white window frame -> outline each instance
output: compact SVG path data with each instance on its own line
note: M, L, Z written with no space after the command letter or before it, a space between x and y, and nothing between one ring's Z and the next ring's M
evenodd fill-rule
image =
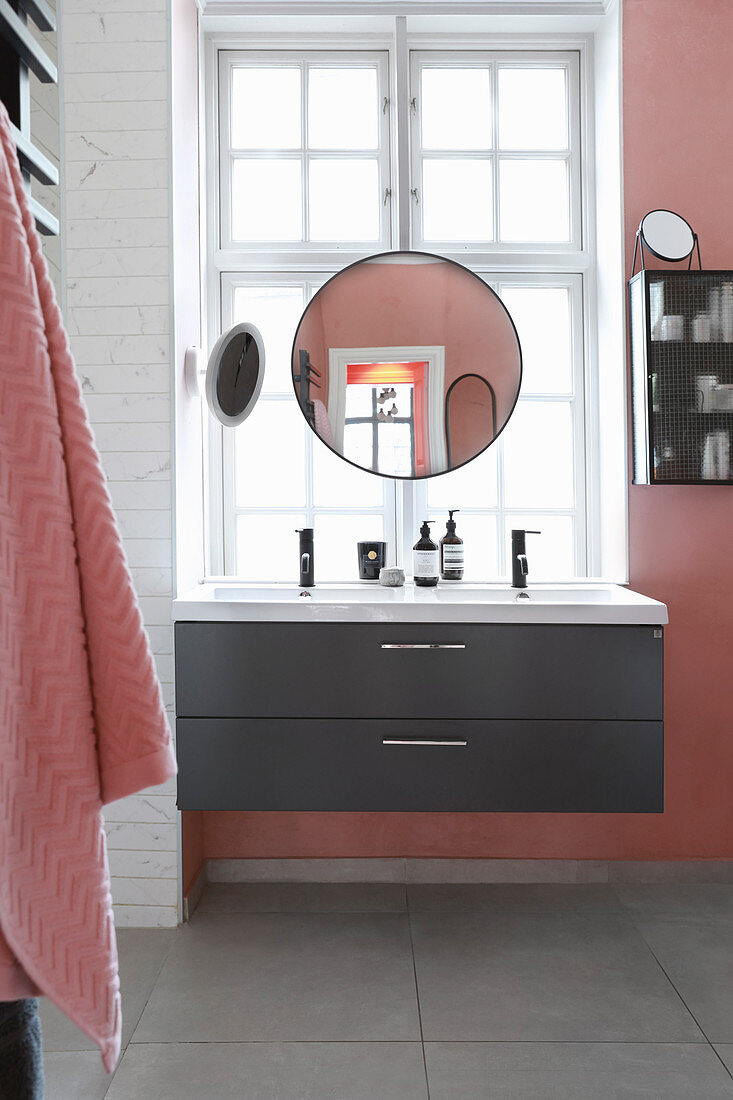
M429 413L429 440L431 468L439 470L446 467L446 448L442 414L445 372L445 346L410 346L335 348L329 348L329 388L327 408L329 421L338 426L333 442L337 451L343 449L343 425L345 417L347 368L349 364L424 361L428 366L427 402Z
M313 454L315 446L323 446L309 429L305 434L306 500L302 505L267 507L238 507L236 502L234 432L218 425L218 439L214 450L221 462L218 476L222 489L222 517L221 540L216 550L222 554L223 574L236 577L236 528L239 515L286 514L291 513L295 516L306 516L305 525L314 526L316 515L383 515L385 541L394 546L396 541L394 496L390 479L382 478L382 504L378 506L367 506L358 503L353 507L332 507L316 504L314 499ZM234 323L234 297L238 286L303 286L306 303L325 281L324 274L315 272L263 273L228 273L223 274L221 280L222 328L226 328ZM259 402L292 401L294 397L292 391L260 394Z
M379 110L379 148L374 150L310 150L307 145L308 101L307 67L343 67L343 52L305 50L298 52L292 50L270 51L221 50L218 57L220 118L219 133L219 164L230 164L237 158L254 158L299 160L302 166L302 240L242 242L233 238L231 231L231 171L220 173L220 214L219 237L221 250L233 257L238 253L277 254L284 263L294 253L299 261L314 251L377 253L390 248L391 216L389 203L384 200L385 190L390 190L389 116L386 110ZM229 140L231 129L231 83L233 71L239 67L263 68L286 64L301 71L301 147L288 150L231 150ZM309 165L314 161L328 159L363 159L368 155L377 161L379 180L379 238L369 241L309 241L308 236L308 209ZM366 51L348 50L349 66L359 67L359 62L375 68L377 75L377 96L380 103L389 98L388 56L385 51Z
M498 546L497 553L499 574L504 575L508 569L507 553L510 530L506 521L512 514L577 517L579 502L586 500L587 460L585 450L586 419L585 415L586 395L585 390L582 317L583 305L583 283L579 274L509 273L498 276L486 272L476 271L499 296L504 288L553 287L567 289L571 314L571 373L573 389L569 392L520 394L518 404L533 402L561 402L570 404L573 421L573 504L568 507L509 507L504 497L504 442L502 434L493 445L497 460L497 503L495 507L474 507L461 504L461 513L496 516ZM579 524L576 519L574 526L574 572L581 577L587 574L589 555L587 524ZM427 516L430 510L428 503L429 481L421 480L412 486L414 517ZM406 561L409 549L406 545L403 551Z
M411 50L410 61L411 138L411 186L417 190L411 197L413 248L463 256L464 263L473 254L490 251L494 257L509 253L576 253L583 249L580 114L580 68L578 52L546 51L444 51L432 50ZM421 145L422 115L420 76L422 68L489 68L492 115L492 148L486 151L456 150L423 150ZM422 231L423 196L424 192L422 170L424 157L431 160L472 159L491 161L494 237L488 241L425 240ZM498 72L500 68L531 69L563 68L566 73L566 102L569 143L565 150L546 151L502 151L499 145L498 109ZM569 238L568 242L503 242L499 240L500 208L499 165L501 160L565 160L567 165L569 206L568 214Z
M579 58L570 87L569 126L577 122L580 140L570 155L580 185L571 214L573 240L568 244L541 246L514 244L484 250L463 242L441 251L450 258L466 264L489 283L510 283L524 275L537 285L543 277L573 281L572 308L580 311L584 324L573 327L574 363L585 362L581 387L576 388L574 424L585 432L585 447L576 450L576 493L585 490L584 533L576 523L576 566L590 578L603 575L604 549L600 544L600 531L608 528L608 518L602 520L600 494L600 449L595 430L598 425L598 354L595 315L595 197L593 143L593 88L590 37L558 35L548 50L548 35L490 36L417 35L397 40L382 33L312 38L300 49L287 34L240 35L218 32L206 35L205 95L206 129L206 256L204 274L209 331L209 345L227 322L226 287L233 282L260 284L272 275L281 283L306 270L321 285L338 269L378 250L372 241L366 248L306 244L283 247L283 242L225 249L221 247L219 212L220 207L218 89L221 54L247 51L248 59L257 52L264 62L307 52L309 61L325 54L338 66L345 57L387 55L389 112L393 115L401 84L420 55L453 59L469 55L500 60L515 68L520 62L516 54L529 54L540 67L546 59ZM207 576L221 576L233 566L233 519L227 503L233 470L221 427L207 424L208 446L203 477L209 489L206 510L208 537L205 571ZM383 480L385 499L385 538L393 538L398 562L408 561L415 519L420 511L421 483ZM413 222L412 203L396 202L395 175L400 172L397 125L389 133L391 202L385 203L384 217L390 223L392 247L404 246L405 233L398 223L399 205ZM435 242L414 241L413 247L437 251ZM624 580L614 558L610 580ZM500 570L507 547L499 539ZM408 160L420 154L414 143ZM371 46L369 50L359 49L359 43Z

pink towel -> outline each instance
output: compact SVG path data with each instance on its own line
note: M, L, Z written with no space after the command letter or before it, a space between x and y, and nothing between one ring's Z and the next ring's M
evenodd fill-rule
M6 109L0 105L0 1001L45 993L99 1046L108 1073L114 1068L120 1049L121 1017L117 957L101 806L175 775L175 763L160 689L65 333L22 182Z
M320 399L314 399L314 408L315 432L328 446L333 447L333 437L331 424L324 404Z

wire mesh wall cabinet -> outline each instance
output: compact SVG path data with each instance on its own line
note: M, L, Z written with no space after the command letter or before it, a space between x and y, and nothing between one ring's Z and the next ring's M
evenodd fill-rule
M643 270L629 281L631 338L634 484L733 484L733 271L687 271Z

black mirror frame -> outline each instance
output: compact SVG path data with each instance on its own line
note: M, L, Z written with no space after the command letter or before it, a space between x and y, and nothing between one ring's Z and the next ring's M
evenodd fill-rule
M702 270L699 239L687 220L676 212L665 208L655 208L646 213L640 221L639 226L636 232L631 277L635 274L638 253L640 258L641 270L645 270L644 253L645 248L656 258L664 262L675 263L688 259L688 270L691 269L693 255L697 250L698 268ZM692 236L692 244L690 250L682 256L672 258L656 251L649 243L643 231L644 220L651 214L656 212L670 213L686 224Z
M205 396L208 407L213 417L226 427L235 427L242 423L251 413L258 400L264 380L265 360L264 342L258 329L250 322L241 322L230 328L219 337L214 346L208 360L205 383ZM225 412L219 403L217 382L223 354L231 341L242 335L250 335L255 342L258 355L258 377L252 395L244 408L234 416Z
M291 352L291 377L295 399L308 426L318 440L340 459L361 472L396 481L409 482L422 481L454 472L479 457L498 439L513 416L520 394L523 375L523 361L521 345L516 327L509 311L497 293L478 274L459 262L448 257L423 251L407 249L394 249L386 252L368 255L344 267L332 276L320 287L307 304L296 327ZM326 289L332 281L350 269L366 262L392 256L398 254L423 257L451 264L481 282L487 291L492 294L505 313L514 331L519 359L519 377L515 399L504 422L499 430L485 446L469 459L448 469L435 473L413 476L386 474L366 468L347 458L323 440L311 423L297 388L294 360L298 334L304 317L308 309L322 291Z

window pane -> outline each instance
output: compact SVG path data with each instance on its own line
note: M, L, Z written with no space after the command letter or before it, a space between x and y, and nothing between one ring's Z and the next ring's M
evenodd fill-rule
M495 581L499 571L499 559L497 555L496 516L466 516L456 516L459 523L456 532L459 537L463 539L463 558L464 562L463 581Z
M375 68L309 68L308 133L309 147L315 149L376 149L379 143L378 124L377 73Z
M343 454L350 461L367 470L371 469L373 461L373 429L370 423L345 424Z
M249 321L259 329L265 346L265 378L262 393L292 393L291 353L294 334L304 306L304 293L301 287L286 286L240 287L234 289L233 323Z
M499 144L502 149L515 150L560 150L568 147L568 132L566 94L566 75L564 69L504 68L500 66L498 75L499 101Z
M502 241L560 242L569 240L569 201L567 168L564 160L516 160L502 159L500 165L500 232Z
M313 447L314 475L314 498L316 506L337 507L381 507L383 500L383 484L382 479L372 474L358 470L330 451L326 445L314 438Z
M232 168L232 236L237 241L278 241L302 239L301 183L301 165L298 159L236 159Z
M530 585L536 581L559 582L577 575L574 564L574 522L572 517L539 515L535 513L527 515L510 514L506 518L507 561L510 562L511 546L511 529L539 530L542 534L529 537L527 541L527 553L529 568L528 581ZM507 575L512 575L510 566Z
M436 509L471 507L476 508L492 508L497 506L497 448L491 445L486 452L457 470L430 479L428 483L428 509L432 515Z
M358 541L371 541L384 539L382 515L322 515L315 516L314 525L315 555L315 581L359 581L357 545ZM388 547L387 560L394 560L393 547Z
M310 238L315 241L378 241L380 234L378 179L378 165L376 159L321 159L310 162Z
M373 388L367 385L359 384L350 384L347 381L345 403L345 413L346 419L361 417L371 418L373 414Z
M493 238L492 187L492 169L490 160L441 160L425 159L423 163L423 235L425 240L467 241L471 240L486 241Z
M305 503L305 452L304 443L307 427L294 398L283 400L260 400L251 414L243 424L236 428L236 503L238 507L270 506L275 508L279 506L299 507Z
M570 293L566 287L503 287L500 294L516 326L521 346L523 368L522 393L570 393L573 389L571 343Z
M496 580L498 575L497 534L497 521L495 516L484 516L473 514L457 515L457 535L464 539L464 581L485 582ZM438 525L434 525L434 539L441 539L446 530L439 531ZM447 589L451 582L441 582Z
M424 149L481 150L490 149L492 142L492 125L490 75L489 68L424 68L422 72L421 114L422 118L422 145Z
M412 432L411 423L380 423L377 427L378 449L378 469L380 473L402 477L412 477L414 473Z
M249 582L269 581L290 582L297 588L299 578L297 529L306 526L306 515L293 513L284 515L263 514L238 516L236 529L237 561L237 575L243 580Z
M569 402L520 401L503 434L506 501L509 507L531 507L570 508L574 506L572 411Z
M301 109L300 105L301 87L299 68L250 68L234 68L232 75L231 140L233 148L252 149L286 149L299 148L301 144Z

